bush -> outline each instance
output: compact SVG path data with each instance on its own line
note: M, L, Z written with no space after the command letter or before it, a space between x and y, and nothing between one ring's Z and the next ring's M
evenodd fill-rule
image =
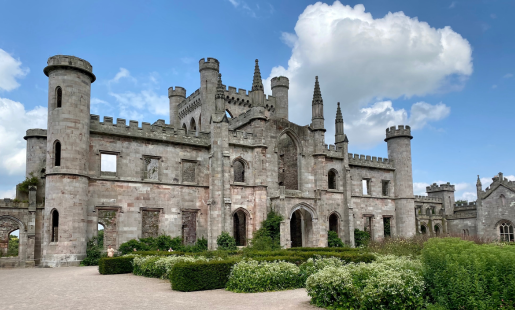
M187 292L192 291L208 290L224 288L226 286L232 268L236 261L232 260L218 261L220 260L213 260L215 261L188 263L179 263L174 265L169 276L172 288L174 290Z
M429 239L425 236L418 235L411 238L400 238L396 237L390 238L386 238L379 241L372 241L368 243L367 250L377 253L387 255L391 254L399 256L419 256L424 246L424 242Z
M251 260L239 262L235 265L230 275L226 289L235 292L259 292L285 290L303 287L303 283L301 278L299 278L299 267L291 263L281 261L271 262L261 262Z
M319 251L309 251L305 252L299 251L280 250L276 251L257 251L245 252L244 256L250 258L268 257L275 256L295 256L300 258L304 262L311 258L320 257L334 257L344 261L344 262L349 263L351 262L356 263L362 262L367 263L372 262L375 258L374 254L364 253L360 253L356 251L340 251L342 252L330 251L325 252Z
M253 239L249 241L250 245L246 250L249 251L255 250L262 251L268 251L281 249L280 242L280 224L283 219L281 215L272 210L267 214L267 218L261 224L261 228L253 233Z
M198 239L195 245L190 245L184 246L182 243L182 238L180 237L171 238L170 236L165 235L161 235L157 237L142 238L138 240L134 239L128 241L120 245L119 250L122 254L134 253L134 248L138 251L155 251L160 250L160 252L164 251L168 251L169 248L171 248L176 252L201 252L207 250L207 240L204 238Z
M337 258L332 257L330 258L323 258L318 256L318 257L308 259L307 261L300 266L300 273L299 275L304 285L308 277L323 269L327 267L340 267L344 266L345 262Z
M360 229L355 229L354 232L355 246L358 247L362 246L366 246L370 240L370 235L368 232L359 230Z
M308 247L293 247L295 248L291 248L287 249L287 251L298 252L359 252L360 250L361 249L346 247L341 248L335 247L316 247L312 248Z
M32 171L29 175L31 176L29 177L31 178L27 177L26 178L23 182L19 183L18 188L19 191L22 192L28 193L31 186L37 186L38 184L38 179L34 174Z
M176 263L191 262L203 261L207 261L207 259L203 257L199 257L197 258L189 256L136 256L133 261L133 274L138 275L156 278L168 279L170 273L172 268Z
M98 263L99 267L99 273L104 275L109 274L117 274L130 273L133 271L133 267L132 262L134 258L134 255L126 255L128 256L115 257L111 258L105 257L100 259Z
M86 257L85 259L81 261L81 265L84 266L94 266L99 264L99 260L102 256L102 249L98 244L97 237L93 237L90 241L87 242Z
M328 231L328 247L332 248L335 247L345 247L345 245L341 239L339 237L337 232L333 231Z
M432 238L427 241L422 252L422 261L425 267L424 277L429 289L428 293L430 301L448 309L492 309L496 308L511 309L515 308L515 248L510 246L500 246L492 244L477 245L470 241L464 241L457 238Z
M306 287L308 294L312 299L312 303L320 307L325 307L351 309L420 309L423 305L424 282L422 275L422 266L418 261L392 256L378 257L378 261L368 264L349 264L342 267L327 267L309 276L306 282Z
M19 240L18 236L12 235L9 236L8 248L6 256L14 257L19 255Z
M217 238L217 245L219 250L236 250L237 248L235 239L226 232L222 232Z

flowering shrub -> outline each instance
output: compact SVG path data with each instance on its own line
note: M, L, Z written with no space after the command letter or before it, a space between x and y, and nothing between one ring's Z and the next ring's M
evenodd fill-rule
M133 261L133 273L136 275L140 275L148 277L167 279L168 278L173 266L177 263L181 262L190 262L209 261L204 257L199 257L197 258L189 256L136 256Z
M299 275L303 283L305 283L306 279L313 274L327 267L340 267L344 266L345 262L337 258L333 257L327 258L323 258L319 256L314 257L316 258L309 258L305 263L300 266L300 273Z
M300 268L293 264L281 261L269 262L259 262L252 260L248 260L239 262L234 266L227 283L226 289L235 292L255 292L274 291L298 288L303 286L303 283L299 276Z
M400 258L393 256L384 256L369 264L350 264L340 267L328 266L308 277L306 284L307 292L316 306L350 309L419 309L423 304L424 282L422 276L422 270L420 262L405 258Z

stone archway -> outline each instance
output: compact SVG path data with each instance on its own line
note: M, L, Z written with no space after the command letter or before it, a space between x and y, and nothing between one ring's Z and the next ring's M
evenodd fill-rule
M314 227L315 215L311 209L303 205L299 205L293 209L290 215L290 233L291 247L311 247L316 245L314 238Z
M333 231L339 234L339 228L338 226L339 218L337 214L333 212L329 217L329 231Z
M233 213L233 235L235 239L237 247L238 246L246 246L247 244L247 218L245 212L244 213L241 209Z
M9 239L11 233L17 230L21 232L21 228L19 224L15 221L9 218L5 217L0 217L0 256L7 256L8 251Z

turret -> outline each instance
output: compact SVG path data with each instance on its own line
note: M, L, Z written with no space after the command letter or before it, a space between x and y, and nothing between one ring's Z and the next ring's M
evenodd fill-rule
M316 76L312 104L312 128L315 130L325 130L324 127L323 104L323 101L318 80L318 76Z
M288 119L288 100L289 80L286 76L282 76L272 78L271 83L272 96L276 98L276 104L274 116L276 118L281 118Z
M215 99L216 91L219 69L219 61L214 58L207 58L207 61L204 58L199 61L200 82L201 103L202 101L201 112L201 127L198 131L210 131L209 123L212 115L215 111Z
M90 116L90 103L91 83L95 81L95 76L92 72L92 67L90 63L82 59L72 56L59 55L48 58L48 66L43 70L49 79L48 102L48 119L46 173L46 181L43 242L43 266L76 265L86 256L86 234L88 195Z
M170 123L174 128L179 129L181 125L180 124L180 118L178 114L179 113L178 109L178 105L183 101L186 99L186 89L182 87L176 85L175 90L172 86L168 89L168 93L170 109Z
M344 124L342 114L340 107L340 102L338 102L337 105L337 111L335 121L335 145L338 146L343 143L345 139L344 128Z
M455 189L455 185L451 185L448 181L446 184L437 185L436 183L426 187L426 192L429 197L437 197L441 199L443 203L443 207L445 211L445 215L454 215L455 194L454 196Z
M415 219L412 170L411 145L411 130L409 126L398 125L398 129L394 126L386 129L386 136L385 140L387 143L389 160L392 160L395 167L394 177L395 199L396 211L395 215L397 236L410 237L414 235L416 231L415 226Z
M252 107L263 107L264 105L264 88L262 82L259 66L258 61L256 58L255 63L255 67L254 74L253 78L252 91L250 95L252 99Z

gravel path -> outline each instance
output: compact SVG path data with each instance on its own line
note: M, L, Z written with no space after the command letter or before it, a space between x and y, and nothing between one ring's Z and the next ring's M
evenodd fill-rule
M131 274L113 275L100 275L97 267L63 267L54 268L0 269L0 309L7 309L140 309L287 309L319 309L310 305L305 289L301 289L277 292L245 294L228 292L224 290L216 290L184 293L171 290L169 281L135 276Z

